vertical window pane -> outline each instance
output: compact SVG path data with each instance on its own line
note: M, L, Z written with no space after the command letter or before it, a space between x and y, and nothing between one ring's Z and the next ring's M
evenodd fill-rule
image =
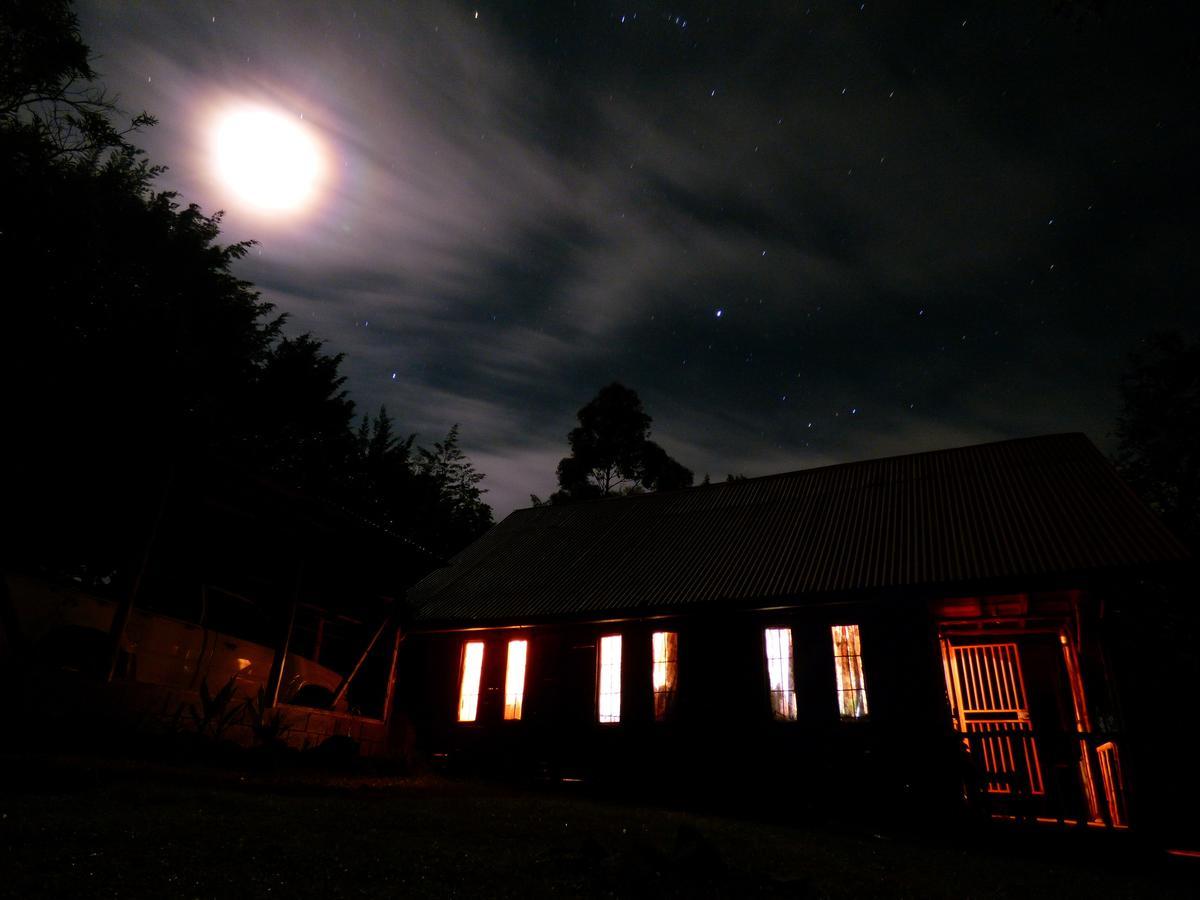
M522 716L522 711L527 649L527 640L513 640L508 642L508 651L506 671L504 720L519 720Z
M765 646L772 710L775 718L782 720L795 720L797 716L797 708L794 687L794 681L791 628L767 628L765 632Z
M844 718L862 718L868 714L868 706L862 662L859 629L857 624L832 626L835 671L840 715Z
M600 647L598 689L598 718L601 723L616 723L620 722L621 704L621 635L611 635L600 638Z
M652 634L654 710L655 720L662 721L669 717L675 694L677 675L677 657L678 635L674 632L656 632Z
M459 722L470 722L475 721L477 713L484 648L483 642L469 642L464 645L458 717Z

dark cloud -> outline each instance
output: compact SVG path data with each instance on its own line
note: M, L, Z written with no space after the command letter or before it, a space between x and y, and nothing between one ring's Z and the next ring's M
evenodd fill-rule
M80 7L85 36L103 56L98 67L130 108L149 108L162 122L143 140L153 159L172 166L163 182L210 209L228 205L227 236L261 239L242 271L302 327L346 353L350 390L363 411L382 405L429 441L458 421L501 515L532 492L548 493L575 412L603 383L619 377L642 393L661 443L699 473L762 472L1042 431L1084 430L1103 443L1113 416L1119 362L1141 335L1161 327L1195 328L1194 214L1183 200L1197 131L1187 43L1160 17L1059 3L1065 14L958 5L891 11L838 3L738 11L733 4L628 9L584 4L461 6L392 4L88 4ZM220 195L205 162L205 116L234 97L259 100L304 117L329 142L337 173L322 207L293 221L258 220Z

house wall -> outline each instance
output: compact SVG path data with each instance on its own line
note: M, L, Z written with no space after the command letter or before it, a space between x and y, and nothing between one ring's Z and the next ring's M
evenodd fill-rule
M898 813L925 808L931 794L952 801L960 789L955 767L957 750L946 709L936 629L924 598L895 596L858 603L616 622L493 629L410 636L400 678L425 690L402 693L422 751L458 769L552 779L578 779L631 786L650 783L716 793L766 789L765 798L784 796L813 806L860 801L891 804ZM831 631L832 624L859 624L870 716L843 722L838 713ZM765 627L792 628L798 715L794 722L772 719L762 633ZM596 714L596 657L599 638L607 633L623 635L622 716L620 724L599 724ZM672 721L656 722L653 713L651 634L661 629L679 633L678 694ZM456 722L462 645L471 639L486 642L480 704L475 723ZM503 721L506 644L517 637L530 641L522 721Z

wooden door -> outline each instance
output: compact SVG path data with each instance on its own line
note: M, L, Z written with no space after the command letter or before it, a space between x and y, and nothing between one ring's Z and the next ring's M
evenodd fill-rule
M956 713L956 723L982 777L983 785L988 793L1041 795L1045 793L1036 738L1030 716L1018 645L1014 642L950 645L948 683Z

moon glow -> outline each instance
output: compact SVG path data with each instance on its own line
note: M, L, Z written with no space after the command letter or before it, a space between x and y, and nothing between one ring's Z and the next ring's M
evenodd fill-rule
M299 120L262 107L245 107L230 111L219 117L214 130L213 143L215 170L218 180L239 199L255 210L265 213L296 212L307 206L315 199L325 172L324 154L317 139Z

